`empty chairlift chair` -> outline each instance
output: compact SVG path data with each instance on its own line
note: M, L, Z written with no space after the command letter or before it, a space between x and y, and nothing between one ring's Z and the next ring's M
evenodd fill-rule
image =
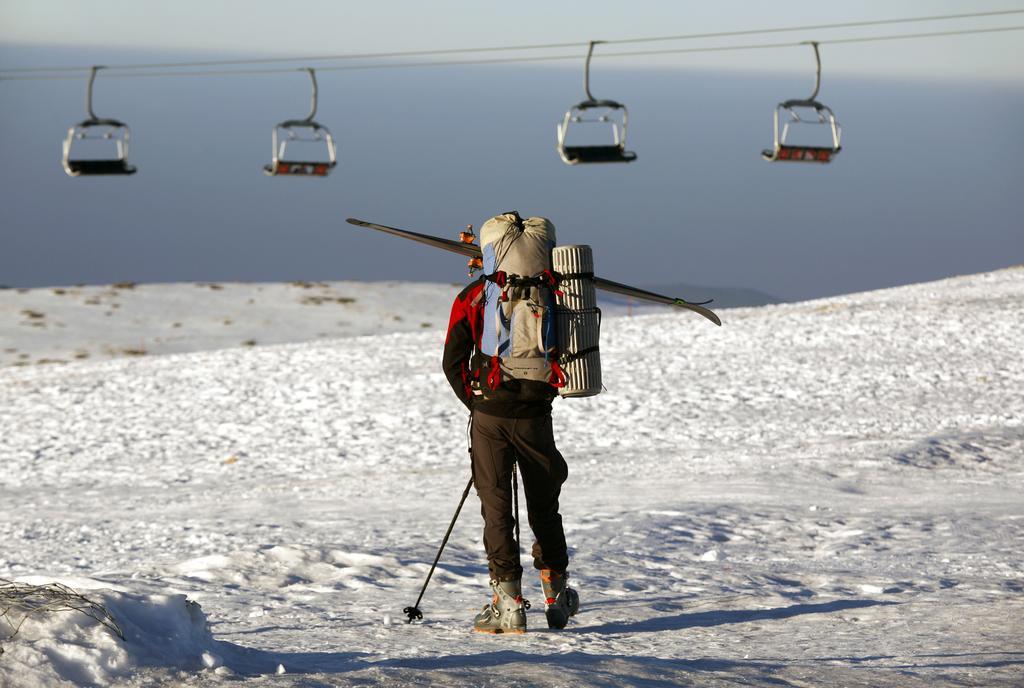
M585 65L584 86L587 99L570 108L557 128L557 150L562 160L569 165L596 163L618 163L631 162L637 158L636 153L625 150L628 113L626 106L616 101L595 99L590 92L589 83L589 71L594 45L602 41L590 41ZM612 136L612 144L570 144L569 130L577 131L581 124L610 124Z
M781 161L794 162L828 163L841 151L841 128L832 110L815 99L820 88L821 64L817 42L811 42L814 52L817 66L815 86L811 96L806 99L796 99L784 101L776 107L773 120L774 136L773 148L762 151L762 158L772 162ZM812 143L794 143L790 141L791 129L798 129L805 132L812 128L825 129L825 135Z
M279 176L283 175L300 176L326 177L336 165L336 146L330 131L324 126L314 121L317 108L318 89L314 69L304 68L309 73L312 87L311 110L307 118L287 120L276 125L272 133L272 159L270 164L263 166L264 173L270 176ZM288 151L288 143L320 143L327 154L311 160L305 155L290 157ZM305 149L299 153L306 153Z
M103 67L95 66L90 69L85 105L88 118L70 127L62 147L62 162L65 172L71 177L98 175L132 175L138 169L128 163L128 152L130 136L130 128L124 123L114 119L97 117L93 111L92 102L93 87L97 71ZM86 140L111 142L98 147L105 153L100 157L94 157L95 148L91 148L83 156L83 148L90 145L82 143Z

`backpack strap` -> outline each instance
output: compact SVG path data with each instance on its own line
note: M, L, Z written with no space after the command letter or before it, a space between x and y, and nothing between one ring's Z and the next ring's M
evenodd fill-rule
M566 375L564 371L557 361L551 361L551 374L547 382L557 389L564 387L567 381Z
M595 279L595 272L579 272L577 273L555 273L559 280L560 281L579 279Z
M564 293L558 288L563 278L561 276L549 269L545 269L539 276L542 280L555 296L564 296Z
M484 280L492 282L504 290L509 286L528 287L537 287L544 286L550 289L556 296L564 296L563 292L559 290L559 284L567 277L546 268L542 272L530 277L524 277L516 275L509 275L505 272L500 270L483 276ZM573 278L588 275L593 276L593 273L580 273L571 275Z
M560 356L558 362L562 365L566 365L591 353L598 352L600 347L597 345L585 348L572 354L564 353Z
M500 363L500 357L495 355L490 358L488 373L486 379L486 383L490 389L495 390L501 385L502 379Z

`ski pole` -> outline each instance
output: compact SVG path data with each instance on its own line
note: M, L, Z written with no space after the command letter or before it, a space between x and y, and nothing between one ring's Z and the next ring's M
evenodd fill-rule
M425 580L416 602L413 606L404 608L403 613L407 615L408 619L407 623L411 623L415 620L421 620L423 616L419 608L420 603L443 551L448 541L452 531L473 484L473 477L471 476L467 484L445 535L435 558Z
M520 532L518 501L517 458L513 461L512 468L512 480L513 498L514 512L515 532L516 548L517 554L521 553Z

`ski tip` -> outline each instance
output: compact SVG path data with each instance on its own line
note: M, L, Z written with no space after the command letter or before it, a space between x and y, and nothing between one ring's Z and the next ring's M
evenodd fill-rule
M367 223L363 221L356 218L350 218L346 218L347 223L359 226L365 226Z
M714 312L707 309L704 309L697 311L701 316L702 315L713 323L718 326L722 326L722 323L719 317Z
M718 315L709 309L701 307L701 310L697 312L703 315L712 322L718 326L722 326L722 322Z
M700 305L691 303L681 299L676 299L673 305L691 310L701 315L718 326L722 326L722 323L718 315L711 310Z

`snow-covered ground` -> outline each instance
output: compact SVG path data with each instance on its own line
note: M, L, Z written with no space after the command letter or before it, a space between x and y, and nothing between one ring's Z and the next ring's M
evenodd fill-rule
M517 637L474 635L470 618L485 603L485 573L475 495L471 497L423 602L424 623L403 623L468 477L464 415L439 370L442 322L422 331L208 352L0 369L0 578L63 581L106 605L125 630L126 640L74 613L30 618L0 656L0 685L244 685L668 686L672 685L1021 686L1024 680L1024 268L817 301L724 311L721 329L688 312L605 319L602 347L606 394L555 404L556 435L571 468L562 504L582 611L562 633L544 628L539 582L528 582L530 633Z
M0 366L15 366L199 351L437 328L445 326L455 286L445 284L386 282L294 282L290 283L239 283L121 284L24 289L0 289Z

